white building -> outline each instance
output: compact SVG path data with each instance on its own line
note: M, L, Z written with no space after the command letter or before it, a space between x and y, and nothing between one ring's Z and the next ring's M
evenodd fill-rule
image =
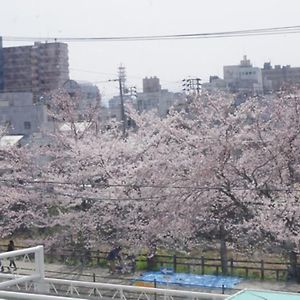
M257 67L253 67L250 61L245 55L239 65L224 66L223 70L224 74L224 79L230 91L237 92L242 92L246 93L259 94L263 93L263 86L262 73L261 69Z
M6 93L0 93L0 125L7 128L7 133L28 136L35 132L39 132L43 129L47 128L48 124L47 107L42 103L33 103L33 94L29 92L8 92Z

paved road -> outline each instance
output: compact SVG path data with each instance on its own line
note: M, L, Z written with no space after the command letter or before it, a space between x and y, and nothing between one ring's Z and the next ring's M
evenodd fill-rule
M102 282L115 283L129 284L134 277L139 275L139 273L127 275L119 274L113 275L109 274L108 269L101 267L93 267L93 268L80 265L74 266L68 266L63 264L53 263L45 263L45 276L48 277L77 280ZM9 262L8 260L3 260L3 264L5 267L5 273L12 273L20 275L24 275L31 274L35 267L34 262L26 258L25 260L16 260L17 270L10 269L8 268Z

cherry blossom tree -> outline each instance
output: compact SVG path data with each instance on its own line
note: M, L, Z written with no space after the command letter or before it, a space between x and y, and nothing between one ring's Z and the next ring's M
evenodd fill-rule
M299 247L298 196L299 160L299 92L291 89L291 92L251 98L238 106L232 94L204 94L187 102L183 110L172 109L167 117L162 119L152 112L139 114L129 107L127 112L136 126L128 129L127 137L121 135L118 125L113 123L105 130L100 127L97 120L90 117L83 128L76 117L76 105L67 104L71 100L63 95L55 96L53 114L58 122L57 130L50 133L46 143L29 148L27 155L31 156L20 169L19 178L26 184L17 184L16 189L26 188L25 198L32 198L30 210L37 226L55 228L47 239L58 244L71 233L73 239L79 236L87 243L97 245L106 242L118 242L138 250L156 244L175 250L191 248L204 241L219 244L223 272L227 273L227 243L245 250L260 246L265 249L276 243L290 251ZM32 156L46 157L43 163L33 164ZM60 130L63 121L69 124L69 130ZM33 183L26 181L29 172ZM15 232L16 226L9 231ZM39 209L42 202L44 209Z

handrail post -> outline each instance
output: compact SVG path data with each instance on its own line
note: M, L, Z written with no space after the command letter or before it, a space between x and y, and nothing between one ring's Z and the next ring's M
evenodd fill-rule
M261 260L261 280L264 280L264 260Z
M124 295L123 289L122 288L119 290L120 294L120 299L122 300L126 299Z
M233 271L234 265L234 261L232 257L230 260L230 270L231 276L233 276L234 270Z
M175 255L173 255L173 270L176 274L177 270L177 256Z
M45 280L45 276L44 257L44 250L43 246L38 246L36 250L35 251L35 274L39 275L39 280L37 280L34 284L34 289L36 292L40 292L44 293L49 292L49 285L45 283L44 278Z
M93 273L93 282L96 282L96 275L97 274ZM94 296L98 295L96 293L96 288L94 288Z
M98 249L96 252L97 266L101 265L100 264L100 253Z
M201 256L201 274L204 275L205 271L205 260L204 256Z

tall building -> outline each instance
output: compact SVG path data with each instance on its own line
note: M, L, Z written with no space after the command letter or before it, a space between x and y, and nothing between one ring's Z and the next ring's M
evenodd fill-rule
M236 92L253 93L263 93L263 87L262 74L261 69L257 67L253 67L250 61L245 55L239 65L224 66L223 70L224 72L224 79L230 91Z
M68 48L66 43L44 43L36 42L32 46L2 47L1 39L0 41L0 91L5 92L32 92L35 100L45 93L58 88L62 87L65 82L69 79L68 56Z
M279 90L287 84L299 84L300 82L300 67L292 67L289 65L283 66L277 65L273 68L271 64L272 63L265 63L263 68L262 71L263 82L264 86L264 91L266 92L274 90Z
M156 76L148 78L149 77L147 77L143 79L143 93L151 93L160 92L161 90L160 80Z

